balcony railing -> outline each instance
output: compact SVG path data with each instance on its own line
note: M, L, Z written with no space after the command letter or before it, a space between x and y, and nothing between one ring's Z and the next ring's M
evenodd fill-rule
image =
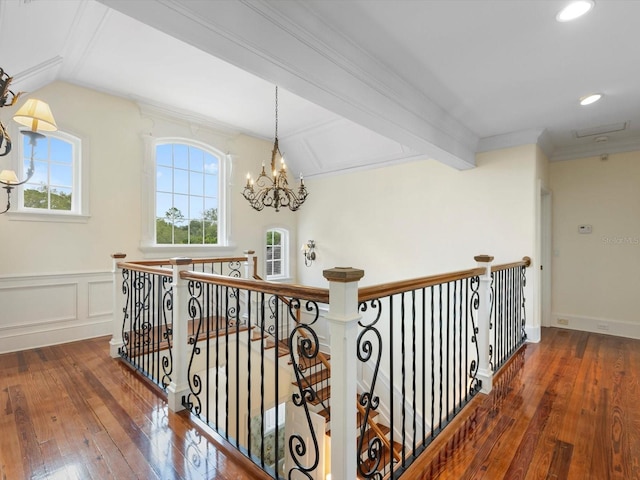
M399 478L475 395L491 390L494 373L526 341L524 289L529 260L501 266L491 266L492 257L477 256L478 267L464 271L357 289L363 271L355 269L333 269L325 271L329 289L256 281L255 256L249 251L244 257L217 259L177 259L149 262L123 262L123 256L114 256L114 278L119 288L113 299L123 313L113 330L112 355L120 357L162 389L172 410L187 409L273 478L311 478L324 480L328 472L335 478Z

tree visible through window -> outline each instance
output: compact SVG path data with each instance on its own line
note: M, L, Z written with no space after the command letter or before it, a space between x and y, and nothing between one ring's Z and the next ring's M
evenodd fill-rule
M267 279L286 276L287 274L287 266L286 262L287 254L286 250L287 248L288 235L286 230L277 229L273 229L266 232L266 275Z
M218 244L219 175L220 160L213 153L192 145L177 143L166 143L156 145L156 244Z

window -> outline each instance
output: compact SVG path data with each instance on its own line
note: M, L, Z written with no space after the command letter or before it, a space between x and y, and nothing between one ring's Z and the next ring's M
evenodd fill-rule
M210 244L219 244L219 214L222 206L220 202L220 156L205 147L187 143L157 143L155 149L155 168L156 176L155 199L155 243L160 245L193 244L199 245Z
M63 132L47 132L43 138L39 138L33 150L34 164L34 173L30 180L23 186L19 204L20 212L25 213L57 214L64 215L82 215L80 162L81 148L81 142L78 138ZM32 151L29 138L24 135L22 144L23 176L28 172Z
M272 229L267 231L266 236L266 279L273 279L284 278L288 276L288 232L283 229Z

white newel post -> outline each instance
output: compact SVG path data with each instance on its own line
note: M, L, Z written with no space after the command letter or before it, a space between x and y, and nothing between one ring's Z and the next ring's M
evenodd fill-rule
M475 257L478 267L485 268L485 273L479 277L480 282L478 291L479 295L478 324L478 333L477 338L479 353L478 378L482 383L481 391L486 394L492 391L493 373L490 363L490 345L491 303L491 263L495 257L487 255L479 255Z
M329 311L326 317L330 325L331 373L331 474L333 479L356 479L357 465L357 407L356 403L357 387L357 325L360 318L358 307L358 282L364 275L364 271L352 268L333 268L323 272L324 277L330 282L330 300Z
M112 301L113 306L112 319L112 337L110 341L110 356L113 358L119 358L119 350L123 344L122 331L124 316L123 306L124 308L122 285L122 270L118 265L119 262L123 261L127 254L121 253L116 253L111 255L112 259L113 296Z
M167 399L169 409L174 412L184 409L181 399L189 393L188 376L188 345L187 341L188 333L188 304L189 300L188 281L180 279L180 272L189 269L192 259L188 258L174 258L170 259L173 270L172 290L173 294L173 320L172 324L173 342L173 370L171 382L167 388Z
M250 279L254 279L255 267L255 250L246 250L243 252L246 258L244 265L245 267L245 278Z

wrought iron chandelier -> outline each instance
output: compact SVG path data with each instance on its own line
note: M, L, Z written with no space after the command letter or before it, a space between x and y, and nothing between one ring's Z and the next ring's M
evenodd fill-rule
M247 182L243 192L244 198L248 200L252 208L261 212L265 207L273 207L277 213L281 207L287 207L292 211L298 210L308 196L302 174L300 174L300 182L297 190L289 189L287 176L286 165L278 144L278 86L275 90L275 138L271 158L270 176L266 174L264 161L262 165L262 171L254 183L250 173L247 174Z

